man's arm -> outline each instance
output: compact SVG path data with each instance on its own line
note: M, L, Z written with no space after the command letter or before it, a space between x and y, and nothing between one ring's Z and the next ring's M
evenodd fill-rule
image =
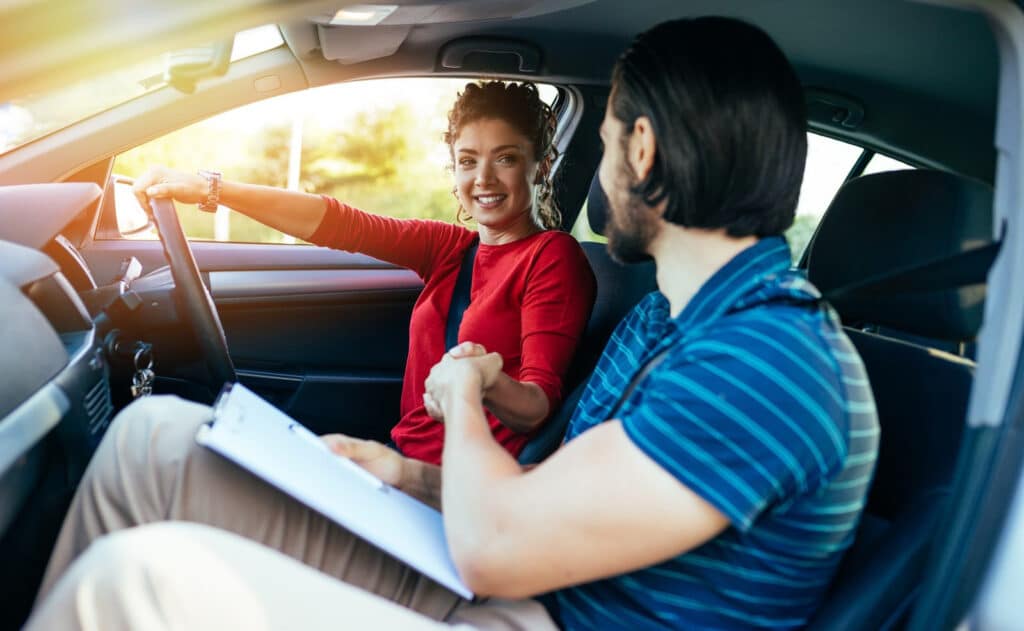
M597 425L575 437L536 469L524 474L490 436L480 410L481 373L473 363L454 360L427 381L428 394L443 406L446 430L442 492L449 542L456 565L471 588L480 593L509 597L529 595L651 566L694 549L730 527L749 529L766 507L818 487L845 458L844 439L834 414L841 413L839 384L810 377L804 362L773 339L779 328L755 322L688 345L686 353L669 357L643 381L643 398L620 417ZM830 364L822 358L815 375L827 374ZM797 372L808 376L796 382Z
M478 386L469 378L444 395L446 430L442 492L447 536L456 566L466 584L478 594L512 598L528 596L649 566L678 555L713 538L730 524L724 515L669 474L633 444L617 420L606 422L571 441L538 467L526 473L492 438L482 412Z

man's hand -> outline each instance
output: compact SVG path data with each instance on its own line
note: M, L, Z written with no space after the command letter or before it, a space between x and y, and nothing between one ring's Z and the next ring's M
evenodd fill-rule
M350 459L389 485L400 488L402 484L405 458L394 450L376 441L358 439L340 434L330 434L320 437L334 453Z
M452 394L467 388L474 389L481 395L497 381L503 366L503 359L499 353L487 353L485 348L481 345L470 342L463 342L446 353L440 361L431 370L425 383L426 391L423 396L425 408L432 418L443 422L445 407L449 404Z

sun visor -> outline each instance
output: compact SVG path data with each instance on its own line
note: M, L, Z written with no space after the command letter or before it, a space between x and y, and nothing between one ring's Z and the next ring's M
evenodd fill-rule
M347 64L352 64L389 56L396 52L415 25L457 23L533 17L561 11L590 3L595 0L454 0L427 2L420 0L392 0L391 4L357 4L347 5L335 12L323 13L310 17L310 21L316 25L322 53L325 59Z
M318 25L318 31L322 53L325 59L346 64L352 64L392 55L407 37L412 27L411 25L389 26L332 26Z

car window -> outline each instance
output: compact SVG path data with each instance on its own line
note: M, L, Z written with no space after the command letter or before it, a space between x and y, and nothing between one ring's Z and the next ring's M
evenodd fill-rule
M808 152L803 181L794 223L786 233L786 237L790 244L794 263L799 260L826 209L863 151L860 147L813 133L808 133ZM579 240L604 242L605 238L591 232L586 216L585 204L572 231Z
M913 169L915 167L885 155L881 154L874 154L863 171L862 175L891 171Z
M345 83L284 95L239 108L190 126L130 150L115 159L114 174L123 182L114 186L128 190L130 179L155 164L191 171L199 169L219 170L226 179L328 195L367 211L400 218L427 218L455 222L457 206L453 200L449 152L442 140L448 111L467 79L402 78ZM188 238L234 242L291 244L296 240L223 207L213 215L179 203L179 215ZM152 230L129 234L136 226L141 209L124 192L116 195L119 229L125 238L155 238ZM541 98L552 104L559 91L554 86L540 85Z
M786 232L786 237L789 242L794 263L799 260L826 210L863 151L861 147L809 132L807 160L794 224Z

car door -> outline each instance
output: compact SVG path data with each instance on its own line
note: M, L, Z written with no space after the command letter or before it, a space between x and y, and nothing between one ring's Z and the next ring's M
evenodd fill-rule
M194 256L215 301L240 381L319 433L339 431L359 436L386 438L388 429L398 418L398 403L408 342L408 316L423 284L415 273L357 254L301 245L285 246L234 243L192 242ZM136 256L147 273L165 265L159 242L96 240L86 243L81 252L92 269L111 274L125 257ZM161 391L160 350L156 349L157 391Z
M222 207L213 216L179 204L179 214L201 272L215 300L240 381L319 433L335 431L386 440L389 428L398 420L401 385L408 345L409 316L423 283L415 273L364 255L303 244ZM235 110L167 135L116 157L95 229L79 248L100 284L116 277L123 260L136 256L146 274L165 265L162 250L151 229L131 234L142 214L130 191L131 178L157 162L179 169L215 168L224 171L225 178L328 194L374 213L454 221L456 206L450 192L447 149L440 141L445 112L465 80L397 79L314 89ZM160 350L156 349L157 391L174 389L160 369ZM357 104L346 112L337 111L345 103Z

